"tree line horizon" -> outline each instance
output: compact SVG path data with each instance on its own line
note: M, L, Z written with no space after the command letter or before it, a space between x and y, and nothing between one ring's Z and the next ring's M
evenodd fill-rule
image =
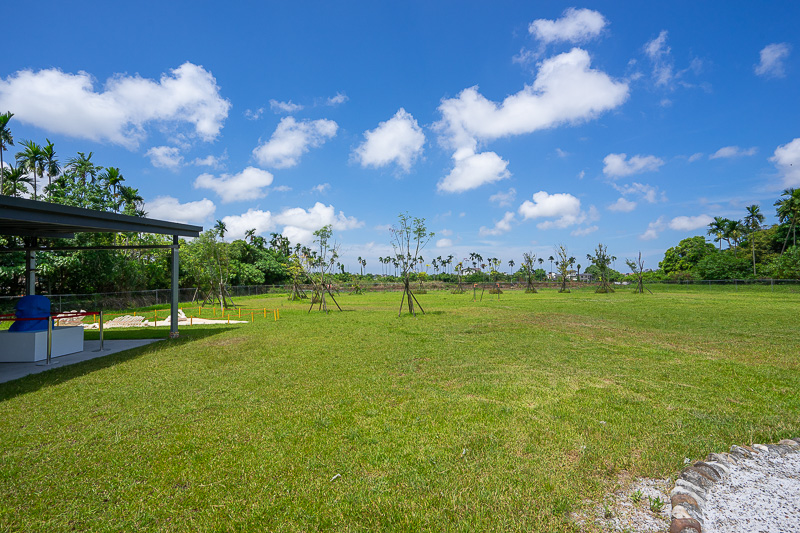
M748 279L761 278L800 279L800 252L795 235L800 217L800 189L786 188L774 204L778 223L766 227L760 205L748 205L740 221L716 216L705 232L713 242L700 235L686 238L667 250L657 270L645 271L635 258L624 258L632 273L621 273L610 266L614 258L601 242L593 255L588 253L585 265L569 253L565 244L558 244L547 258L528 252L521 258L501 259L472 251L459 259L453 254L425 258L420 250L413 256L413 264L397 254L379 258L381 274L364 272L368 260L358 256L356 271L350 273L337 257L328 265L327 274L336 283L375 280L404 282L433 280L456 283L525 281L529 284L544 281L557 270L564 290L567 277L589 274L602 283L626 280L639 281L660 281ZM120 168L95 165L92 152L79 152L62 166L49 138L43 146L27 139L19 144L22 148L15 156L16 166L5 163L4 152L15 143L8 125L13 113L0 113L0 194L17 197L29 196L36 200L143 217L147 215L139 189L124 184L125 179ZM225 222L219 220L194 241L181 240L180 286L208 288L214 285L254 285L311 282L311 272L317 268L315 250L273 231L268 239L252 228L242 238L227 242ZM73 252L39 252L37 256L39 287L49 293L119 292L162 288L169 285L169 252L164 250L84 250ZM168 237L140 234L79 234L73 239L52 239L51 246L96 246L114 244L169 244ZM19 294L24 284L24 252L0 254L0 277L3 294ZM24 246L23 238L0 236L0 248L13 249ZM424 229L424 218L413 219L400 213L400 222L420 221Z

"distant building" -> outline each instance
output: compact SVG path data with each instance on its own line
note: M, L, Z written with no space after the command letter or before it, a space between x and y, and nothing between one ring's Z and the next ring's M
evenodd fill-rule
M584 272L579 275L578 279L582 282L591 282L595 279L594 278L593 274Z

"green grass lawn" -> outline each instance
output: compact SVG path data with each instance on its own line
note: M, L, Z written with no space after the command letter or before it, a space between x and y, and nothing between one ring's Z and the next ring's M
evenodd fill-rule
M182 337L0 385L0 531L377 531L574 531L568 514L600 499L625 476L675 477L687 456L694 460L734 444L775 441L800 434L800 343L796 329L800 295L790 292L658 288L655 295L633 295L629 289L602 296L585 290L562 295L550 289L531 296L512 291L474 303L471 296L434 292L418 297L429 314L397 318L400 293L339 296L344 312L306 314L309 305L274 297L236 300L241 306L281 308L281 320L262 319L247 325L183 328Z

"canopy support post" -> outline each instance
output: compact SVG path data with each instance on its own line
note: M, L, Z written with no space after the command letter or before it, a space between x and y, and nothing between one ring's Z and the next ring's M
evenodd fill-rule
M35 287L36 283L36 252L32 250L26 250L25 255L26 264L25 269L26 273L25 282L25 295L35 295L36 291ZM37 238L33 237L31 240L31 246L34 247L37 245Z
M178 303L179 289L179 240L178 235L173 235L172 264L171 293L170 331L169 338L179 338L178 327L178 319L179 307Z

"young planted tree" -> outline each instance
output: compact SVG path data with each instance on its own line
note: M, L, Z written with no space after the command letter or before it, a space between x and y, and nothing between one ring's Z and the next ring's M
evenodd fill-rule
M391 243L393 247L396 261L400 268L404 289L398 316L402 315L403 305L407 298L409 312L416 317L414 302L424 314L424 310L412 292L410 284L410 276L419 261L421 251L434 236L434 232L428 232L425 223L425 219L419 218L412 218L407 213L398 215L399 223L391 228Z
M457 288L452 291L453 294L462 294L465 292L462 285L463 266L463 262L459 262L454 266L457 276Z
M561 287L559 291L561 293L569 293L570 291L567 287L567 281L570 268L575 261L575 257L570 257L567 249L565 245L561 244L554 249L558 258L557 266L561 280Z
M596 289L595 293L605 293L614 292L614 291L609 282L608 276L609 272L609 266L612 261L616 260L616 257L608 255L607 251L607 247L600 243L595 251L595 255L587 254L587 258L596 266L600 276L600 286Z
M644 290L643 280L644 266L643 260L640 252L639 251L637 260L626 259L626 265L630 268L636 279L636 286L634 292L638 294L643 294Z
M186 258L186 269L191 272L199 288L205 292L204 304L214 305L218 301L221 311L234 304L227 292L226 287L230 278L230 260L228 246L217 239L219 235L218 230L213 228L204 232L196 239L185 246L182 256Z
M307 277L307 275L300 257L296 254L292 254L289 258L289 262L287 266L289 272L292 279L292 289L289 300L294 301L306 298L306 296L300 285L301 280Z
M523 260L521 268L526 280L526 288L525 293L537 293L534 283L536 255L531 252L523 253Z
M341 308L331 292L330 287L326 282L326 274L333 268L339 256L338 254L339 246L332 239L332 225L327 225L314 232L314 243L318 245L318 250L312 260L312 264L315 268L317 272L317 277L315 283L319 297L319 309L326 313L328 312L326 298L327 293L341 312ZM312 303L309 309L309 314L315 302L312 298Z

